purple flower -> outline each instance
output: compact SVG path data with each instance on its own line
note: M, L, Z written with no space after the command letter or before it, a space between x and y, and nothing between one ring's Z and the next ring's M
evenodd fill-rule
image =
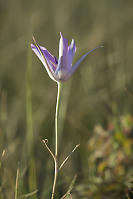
M60 34L61 38L60 36L59 49L59 57L57 61L57 58L55 56L51 55L51 53L45 48L37 44L34 38L33 37L34 44L30 44L32 49L41 61L45 67L51 79L52 79L57 82L61 81L62 82L67 80L74 72L78 67L83 60L84 60L87 55L96 49L103 46L101 46L97 47L92 50L88 52L84 55L72 66L73 59L76 51L76 47L74 39L72 39L71 43L68 47L68 40L63 37L61 33Z

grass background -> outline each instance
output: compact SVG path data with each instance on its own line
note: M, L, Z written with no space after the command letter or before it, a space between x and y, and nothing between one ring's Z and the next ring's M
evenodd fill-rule
M109 198L110 199L132 197L131 186L132 179L133 149L133 137L132 133L133 127L133 71L132 67L133 59L133 28L132 24L133 20L133 2L129 0L119 0L115 1L103 0L70 0L64 1L58 0L54 1L44 0L11 0L0 0L0 99L0 152L1 156L0 167L0 199L5 199L14 198L17 190L16 198L25 198L42 199L50 198L53 176L53 162L47 151L41 142L40 138L47 138L52 151L54 148L54 118L57 88L55 83L49 78L44 68L38 59L33 53L30 47L31 39L33 34L40 45L44 46L53 54L58 57L59 32L61 31L64 37L69 39L69 43L74 37L77 47L77 52L75 56L75 61L86 52L99 45L104 44L104 48L98 50L89 55L76 72L71 79L64 83L62 97L62 105L60 114L59 141L60 160L63 160L76 144L80 143L80 147L69 160L60 174L57 185L56 198L60 198L67 190L75 174L77 174L77 179L72 192L73 199L79 198L88 199L88 198L99 199ZM17 167L19 170L17 189L15 188L16 183ZM24 195L33 192L33 195ZM5 150L4 156L2 156L3 150Z

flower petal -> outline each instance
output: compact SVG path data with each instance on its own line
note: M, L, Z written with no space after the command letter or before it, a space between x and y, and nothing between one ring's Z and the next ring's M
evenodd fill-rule
M52 80L56 81L55 79L54 72L56 68L57 64L56 62L57 62L56 58L49 53L49 51L48 51L43 47L39 46L36 42L34 46L34 44L31 44L31 47L35 54L36 54L43 64L45 66L46 70L48 73L51 79L54 79Z
M72 66L71 70L69 72L69 77L68 78L73 74L80 64L86 57L86 56L95 50L104 46L99 46L95 48L88 52L79 59L74 66Z
M55 65L55 68L57 66L58 62L57 58L50 53L47 49L41 46L40 47L40 48L43 53L47 59L48 60L51 62L52 62L53 65Z
M31 44L31 47L32 49L36 54L37 55L44 65L45 65L41 59L42 59L42 57L40 52L41 49L41 51L47 60L51 65L53 70L55 71L55 70L57 66L58 62L55 56L51 55L51 54L47 49L43 47L38 45L40 49L39 51L38 47L35 45Z
M68 68L72 67L72 62L76 51L76 47L74 39L72 39L71 43L68 48L67 57L67 68L70 69Z
M66 55L67 57L68 45L68 40L63 37L61 33L60 32L61 39L60 37L59 48L59 60L61 58L62 61L62 62L61 64L63 68L64 66L65 68L67 59ZM62 58L60 57L64 57Z

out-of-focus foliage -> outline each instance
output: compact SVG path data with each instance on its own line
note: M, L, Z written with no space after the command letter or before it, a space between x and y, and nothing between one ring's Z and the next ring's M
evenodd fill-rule
M103 129L101 125L97 124L94 128L93 134L89 140L87 144L88 152L88 183L81 185L77 186L77 191L83 196L87 198L88 197L103 199L104 198L117 198L121 195L121 198L126 198L125 194L127 191L127 196L132 194L131 190L133 186L132 184L133 176L132 168L133 160L132 154L133 146L133 134L132 136L133 128L133 117L129 115L124 115L126 116L122 116L116 120L113 118L111 118L108 125L106 129Z
M99 45L103 44L105 48L99 49L91 54L78 69L71 79L63 85L62 101L60 114L59 139L59 156L61 162L68 155L75 145L80 143L80 147L69 160L60 173L57 186L56 198L59 198L66 193L74 175L77 174L77 179L72 192L72 197L76 199L81 198L85 199L92 198L97 199L102 198L126 198L129 190L132 190L132 176L133 164L132 157L133 151L132 147L133 87L133 24L133 1L129 0L101 0L66 0L19 0L1 0L0 3L0 152L1 156L0 169L0 199L8 199L13 198L17 190L18 198L30 196L25 194L31 194L30 198L35 199L50 198L53 178L53 163L47 151L41 142L41 138L48 138L51 150L54 150L54 118L56 98L56 84L49 79L48 75L38 59L33 53L30 47L32 35L34 35L39 44L43 45L53 54L58 57L59 31L70 41L73 37L76 40L77 50L74 62L84 53ZM16 182L17 169L18 168L18 175L17 188L15 188ZM132 191L128 195L131 198Z

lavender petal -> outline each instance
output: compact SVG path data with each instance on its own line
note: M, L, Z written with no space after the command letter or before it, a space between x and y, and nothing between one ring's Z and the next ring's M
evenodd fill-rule
M69 70L72 65L72 62L76 51L76 47L74 39L72 39L72 41L68 48L67 59L67 66Z
M43 48L43 51L44 49L44 48L45 47L40 47L38 44L37 46L33 44L31 44L31 47L34 52L38 57L44 66L45 66L46 70L48 73L51 79L54 79L52 80L56 81L55 79L54 72L55 68L56 70L55 66L56 67L55 63L51 61L51 57L48 55L51 55L47 50L44 54L44 51L43 52L42 49Z
M61 65L62 65L62 67L66 66L67 57L68 45L68 40L62 36L61 32L60 34L61 38L60 37L59 48L59 60L62 56L63 57Z
M79 59L76 63L71 69L69 73L70 75L68 76L71 76L73 74L80 64L86 57L86 56L95 50L104 46L99 46L95 48L88 52Z

